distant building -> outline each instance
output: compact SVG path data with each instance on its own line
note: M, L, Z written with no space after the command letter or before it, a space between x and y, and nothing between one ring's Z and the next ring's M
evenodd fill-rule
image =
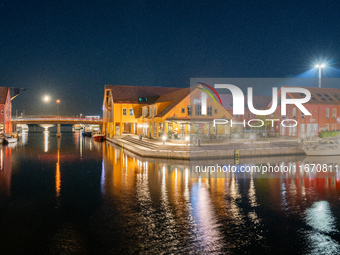
M286 106L287 115L282 117L280 113L281 122L284 119L294 119L298 123L296 127L284 127L279 124L275 124L274 130L277 135L284 136L302 137L318 135L321 131L328 130L340 130L340 89L330 88L304 87L305 89L309 90L311 94L311 98L309 102L302 104L311 114L310 116L305 115L294 105L290 104ZM305 94L295 93L287 93L287 98L296 99L305 97ZM276 112L281 113L281 104L280 100L281 96L281 88L278 93L278 106Z
M11 114L12 106L10 93L10 89L7 87L0 87L0 132L3 133L7 133L11 132Z
M169 139L184 139L184 135L196 135L201 136L214 135L227 135L230 131L229 125L220 125L216 128L213 128L213 119L234 119L224 107L209 96L207 99L207 104L206 115L202 115L201 103L202 91L198 85L193 88L186 88L182 89L178 88L158 87L127 86L117 85L106 85L104 93L103 110L103 131L107 133L111 138L114 135L120 135L124 133L139 134L149 137L159 138L166 134Z

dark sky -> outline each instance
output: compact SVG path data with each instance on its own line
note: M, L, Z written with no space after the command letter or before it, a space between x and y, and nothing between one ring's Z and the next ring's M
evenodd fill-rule
M191 77L234 77L238 78L295 77L307 71L318 60L326 61L334 67L339 66L340 42L340 21L339 17L340 3L336 1L202 1L104 1L46 0L42 1L26 0L0 0L0 86L19 87L28 89L13 100L13 113L17 109L19 113L25 109L25 114L56 114L55 98L61 99L60 110L61 114L101 115L104 84L112 84L189 87ZM45 104L41 99L45 94L51 96L53 101ZM309 77L317 77L316 71Z

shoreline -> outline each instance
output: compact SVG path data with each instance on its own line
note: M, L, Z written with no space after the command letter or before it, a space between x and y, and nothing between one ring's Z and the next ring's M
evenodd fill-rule
M234 157L235 150L239 150L239 158L259 157L276 156L292 156L301 155L306 156L305 152L299 147L297 142L281 142L280 146L276 143L272 142L264 143L252 143L244 144L236 143L220 144L216 145L212 144L199 146L189 145L160 145L149 142L147 143L151 145L147 147L137 143L140 140L132 138L128 141L121 138L106 138L107 141L117 145L122 148L132 152L138 156L152 158L175 159L187 160L208 159L233 159ZM146 139L144 137L143 139L144 144Z

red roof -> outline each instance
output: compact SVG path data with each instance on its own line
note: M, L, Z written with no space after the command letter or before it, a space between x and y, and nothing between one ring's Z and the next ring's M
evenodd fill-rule
M5 104L6 102L8 91L9 88L7 87L0 87L0 104Z
M340 105L340 89L332 88L328 88L308 87L301 87L307 89L311 94L311 99L306 103L304 104L310 104L315 105L313 104L321 105L319 104L328 105ZM294 93L287 93L290 97L298 99L299 98L304 98L306 94ZM294 87L292 86L283 86L286 87Z
M105 85L105 89L111 89L114 103L123 103L146 104L152 104L162 95L176 91L180 90L183 88L167 87L142 86L117 85ZM140 101L139 98L147 99L147 101Z
M192 87L188 87L188 88L181 89L176 91L165 94L159 97L155 102L156 103L167 102L171 101L171 103L167 106L160 112L154 117L162 117L167 114L170 110L183 100L183 99L189 95L192 89Z

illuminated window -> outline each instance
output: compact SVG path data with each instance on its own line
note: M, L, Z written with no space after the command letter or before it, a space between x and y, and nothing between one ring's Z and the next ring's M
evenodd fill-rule
M207 109L207 114L208 116L212 116L212 106L208 106Z
M150 118L152 118L152 107L150 105L149 112Z
M129 111L129 115L132 116L133 116L133 108L130 108Z
M195 108L195 112L196 116L201 116L201 105L196 105Z
M154 106L154 118L157 114L157 106Z
M326 118L329 119L329 108L326 108Z
M125 108L121 109L123 110L123 116L126 116L127 114L127 109Z
M187 107L187 114L188 116L192 116L192 107L193 106L189 105Z

